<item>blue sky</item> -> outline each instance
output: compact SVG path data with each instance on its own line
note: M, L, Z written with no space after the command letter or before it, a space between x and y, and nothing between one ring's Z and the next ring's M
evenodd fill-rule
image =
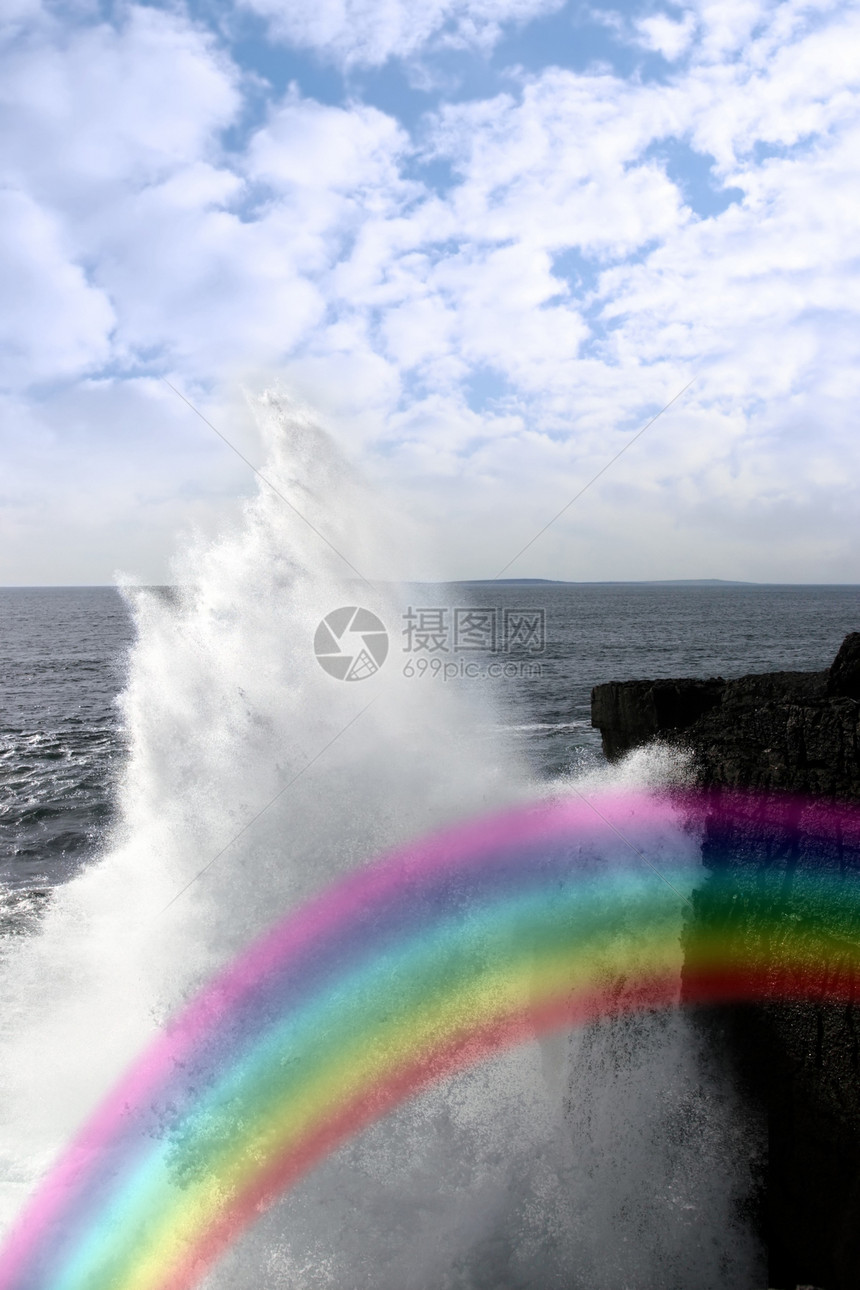
M261 466L268 454L248 407L267 384L309 405L381 497L420 534L412 576L490 577L692 378L695 384L508 573L573 579L718 577L773 581L858 581L858 212L860 208L860 9L838 2L731 0L591 6L548 0L251 0L235 5L7 1L0 19L5 290L1 301L2 583L110 582L118 571L163 582L182 532L214 534L233 521L255 478L164 384L166 377Z

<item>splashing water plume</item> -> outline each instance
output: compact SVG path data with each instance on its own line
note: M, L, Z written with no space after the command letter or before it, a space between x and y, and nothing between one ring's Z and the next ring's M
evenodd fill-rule
M270 454L264 472L296 510L266 486L247 504L240 525L212 545L192 545L177 564L175 596L129 589L138 629L122 704L130 745L111 851L56 894L39 933L5 953L2 1079L2 1206L8 1223L66 1141L162 1023L275 919L373 855L441 826L541 793L509 748L476 737L477 707L448 688L411 685L392 668L354 686L336 682L318 666L311 647L318 624L333 608L360 603L394 627L401 609L395 593L359 582L338 551L370 578L388 566L393 539L376 521L374 500L307 414L268 394L257 409ZM276 1287L475 1290L556 1286L647 1290L756 1284L758 1250L734 1213L750 1181L741 1143L745 1129L726 1085L707 1071L694 1029L682 1014L621 1019L562 1038L535 1040L427 1091L326 1160L236 1244L205 1281L214 1290L271 1290ZM648 853L693 888L697 839L666 812L647 836ZM657 785L680 772L659 749L602 774L604 785ZM681 968L682 900L671 899L668 916L678 930L674 972ZM631 857L622 839L603 839L602 858Z

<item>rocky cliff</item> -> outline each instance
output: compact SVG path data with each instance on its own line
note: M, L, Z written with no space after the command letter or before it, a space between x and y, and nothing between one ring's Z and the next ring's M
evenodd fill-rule
M847 636L829 670L818 673L784 672L725 679L636 680L603 684L592 690L592 724L600 729L605 753L612 760L638 745L660 738L688 747L693 754L700 783L860 799L860 631Z
M592 724L600 729L607 758L614 759L636 746L659 739L689 750L699 784L712 789L755 789L758 793L797 796L796 807L778 834L760 824L752 797L747 820L734 820L729 837L717 814L706 823L702 854L706 869L735 864L754 879L758 868L786 874L786 917L803 918L803 910L790 906L791 876L800 867L823 868L842 875L860 871L860 847L856 840L835 838L823 849L803 805L803 797L860 800L860 632L847 636L830 669L819 673L777 673L732 679L637 680L599 685L592 691ZM806 1284L829 1290L857 1290L860 1285L860 1007L794 1004L712 1009L701 1021L709 1042L735 1069L737 1078L765 1129L769 1149L759 1206L759 1223L768 1248L770 1286L789 1289ZM712 895L707 879L695 899L693 918L708 920ZM860 935L852 901L839 937ZM741 898L732 917L748 918ZM755 925L743 923L744 934L757 935Z

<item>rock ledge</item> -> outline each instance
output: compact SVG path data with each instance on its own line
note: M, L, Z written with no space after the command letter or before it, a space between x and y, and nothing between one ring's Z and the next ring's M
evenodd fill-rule
M860 631L847 636L829 669L822 672L787 672L750 675L735 679L634 680L597 685L592 692L592 725L600 729L605 755L613 761L634 747L658 738L690 749L701 785L767 789L860 800Z

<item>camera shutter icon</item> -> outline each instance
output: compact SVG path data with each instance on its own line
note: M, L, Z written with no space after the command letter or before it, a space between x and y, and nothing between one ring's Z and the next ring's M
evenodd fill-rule
M376 614L362 607L346 606L335 610L326 615L317 628L314 639L314 650L316 658L323 670L336 679L344 681L360 681L373 675L380 669L388 654L389 638L384 624Z

